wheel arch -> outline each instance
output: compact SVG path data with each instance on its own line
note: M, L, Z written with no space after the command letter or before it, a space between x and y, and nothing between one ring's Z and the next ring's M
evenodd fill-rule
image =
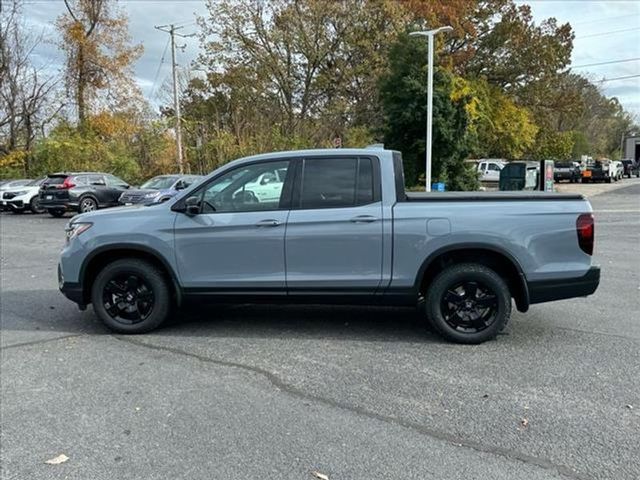
M170 289L178 306L182 301L182 292L175 271L159 252L145 245L120 243L106 246L96 249L83 261L80 271L79 279L82 286L82 293L85 304L90 303L91 297L91 291L96 275L104 266L113 261L124 258L133 258L145 260L159 268L163 273L168 281Z
M419 295L424 295L432 280L445 268L451 264L471 262L481 264L496 271L506 282L520 312L527 312L530 303L527 282L524 272L520 264L510 253L499 247L492 245L480 243L465 243L451 245L438 249L426 258L419 269L415 282L414 288Z

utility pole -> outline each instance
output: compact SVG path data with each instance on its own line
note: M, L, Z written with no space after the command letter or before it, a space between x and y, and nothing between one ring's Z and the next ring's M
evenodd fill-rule
M439 28L427 31L415 31L408 34L411 36L420 36L427 37L428 41L428 70L427 103L426 147L425 171L426 183L425 190L430 193L431 189L432 150L432 127L433 105L433 75L434 67L433 63L435 35L441 32L449 32L454 29L450 26L444 26Z
M172 58L172 72L173 92L175 123L176 142L177 154L177 161L180 174L184 173L183 160L182 138L181 129L181 117L180 104L178 96L177 71L176 66L176 51L175 36L186 37L193 35L182 35L175 32L183 27L175 27L173 23L169 25L155 26L156 29L170 34Z

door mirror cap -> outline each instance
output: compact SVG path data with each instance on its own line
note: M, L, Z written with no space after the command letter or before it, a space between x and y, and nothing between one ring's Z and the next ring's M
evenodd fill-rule
M187 197L184 203L185 205L185 213L188 215L196 215L200 213L200 198L196 196Z

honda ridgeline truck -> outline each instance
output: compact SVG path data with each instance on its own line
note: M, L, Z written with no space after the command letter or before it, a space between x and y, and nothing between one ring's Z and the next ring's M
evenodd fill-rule
M111 209L78 215L70 220L58 270L60 290L83 309L90 303L98 317L112 330L122 333L143 333L158 327L167 319L172 309L193 298L242 303L280 302L419 306L430 323L445 338L460 343L479 343L495 337L509 321L513 302L522 313L532 304L593 294L599 285L600 269L592 264L594 224L590 203L580 195L536 192L497 192L405 193L401 153L379 149L339 149L282 152L249 157L227 164L165 203L149 206ZM260 195L251 190L260 183Z

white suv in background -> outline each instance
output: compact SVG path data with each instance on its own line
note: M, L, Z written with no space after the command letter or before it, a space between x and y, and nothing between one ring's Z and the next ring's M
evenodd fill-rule
M44 177L39 179L31 181L25 185L14 187L1 191L0 205L3 210L9 210L14 213L19 214L29 210L35 213L42 213L45 211L39 205L38 197L41 183L48 177Z

